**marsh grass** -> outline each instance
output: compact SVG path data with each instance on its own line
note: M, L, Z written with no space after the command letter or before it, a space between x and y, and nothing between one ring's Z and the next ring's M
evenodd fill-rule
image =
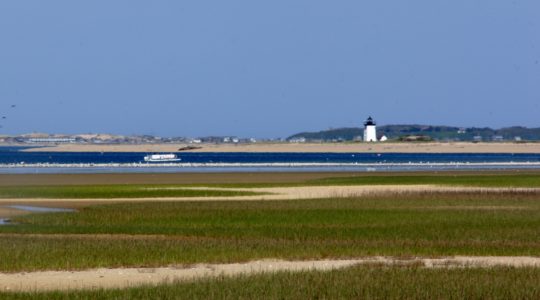
M424 192L420 193L392 193L364 198L340 198L290 201L174 202L126 203L92 206L75 213L37 214L14 218L16 225L0 226L0 271L13 271L49 269L78 269L98 267L141 266L151 267L175 264L206 262L234 262L265 258L301 259L340 258L377 255L400 256L487 255L540 255L540 194L535 192L460 193Z
M462 174L435 174L429 175L412 173L407 176L401 175L389 175L333 177L302 182L288 183L255 183L201 184L163 185L158 184L148 185L65 185L43 186L0 186L0 198L32 198L55 199L87 199L98 198L103 199L126 198L191 197L234 196L240 196L261 195L262 193L246 191L225 190L219 188L239 188L278 187L360 185L413 185L417 184L428 185L492 187L513 187L517 188L530 187L540 187L540 174L476 174L472 175ZM187 189L191 187L211 187L208 189Z
M260 193L245 191L239 191L212 189L198 190L174 187L162 185L101 185L71 186L67 185L65 186L34 186L0 187L0 198L32 198L55 199L103 199L126 198L149 198L172 197L215 197L260 195Z
M495 175L491 174L481 175L477 174L473 175L460 174L452 175L424 175L417 175L411 174L408 176L395 176L390 175L378 176L361 176L339 177L320 179L308 182L315 185L405 185L424 184L439 185L462 186L495 187L540 187L540 175L536 174L509 174Z
M475 174L459 173L434 173L430 174L409 172L411 173L393 175L374 173L369 176L365 174L332 177L317 179L307 180L303 182L294 182L288 183L284 182L262 183L237 183L219 184L215 183L209 184L197 184L192 186L235 187L241 188L258 187L317 186L344 185L427 185L464 186L475 187L540 187L540 174L536 173L518 173L514 174L482 173Z
M189 282L179 282L154 286L146 286L123 289L58 292L0 293L0 297L4 296L11 299L23 299L27 298L42 299L536 299L540 298L540 268L491 268L427 269L413 266L401 267L373 266L361 266L325 272L320 271L286 272L259 275L211 278Z

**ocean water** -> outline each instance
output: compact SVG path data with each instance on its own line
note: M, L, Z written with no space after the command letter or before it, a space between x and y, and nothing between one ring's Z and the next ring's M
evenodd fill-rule
M0 147L0 173L86 173L115 172L182 172L261 171L383 171L424 170L442 170L517 169L540 169L540 153L530 154L496 153L480 153L476 154L466 153L200 153L182 152L176 153L181 161L173 163L144 163L144 156L152 153L134 152L25 152L15 147Z

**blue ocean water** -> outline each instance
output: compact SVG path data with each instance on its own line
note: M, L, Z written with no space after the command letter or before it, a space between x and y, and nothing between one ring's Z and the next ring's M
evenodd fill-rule
M482 153L478 154L462 153L454 153L450 154L444 153L192 153L182 152L177 154L181 159L181 163L356 163L436 163L444 163L461 162L478 163L501 162L540 162L540 154L504 154ZM33 152L9 151L0 151L0 164L17 164L21 163L32 164L40 163L63 164L114 164L144 163L144 156L151 153L133 152Z
M161 172L206 171L317 171L321 170L332 171L347 171L354 170L363 171L384 170L467 169L501 168L505 169L518 168L540 168L540 153L531 154L493 153L204 153L182 152L176 153L182 160L177 163L144 163L144 156L152 153L133 152L26 152L19 148L13 147L0 147L0 173L17 173L40 172L45 173L78 172Z

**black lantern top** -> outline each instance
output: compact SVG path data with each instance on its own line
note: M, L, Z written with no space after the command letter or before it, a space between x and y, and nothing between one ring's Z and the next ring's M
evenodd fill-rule
M367 120L364 123L365 126L373 125L373 126L377 124L373 121L373 120L371 116L369 116Z

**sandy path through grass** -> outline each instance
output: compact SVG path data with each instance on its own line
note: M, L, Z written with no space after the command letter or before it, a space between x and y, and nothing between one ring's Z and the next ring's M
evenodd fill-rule
M99 269L80 271L50 271L4 274L0 272L0 291L34 291L106 288L120 288L148 284L158 284L168 282L194 280L200 278L222 276L230 276L242 274L254 274L266 272L316 270L330 270L364 264L374 264L403 265L412 264L429 268L468 267L491 267L500 266L523 267L540 267L540 257L476 257L459 256L443 258L417 258L405 259L385 257L373 257L344 260L290 261L276 260L261 260L244 263L222 264L199 264L191 266L152 268L131 268Z

